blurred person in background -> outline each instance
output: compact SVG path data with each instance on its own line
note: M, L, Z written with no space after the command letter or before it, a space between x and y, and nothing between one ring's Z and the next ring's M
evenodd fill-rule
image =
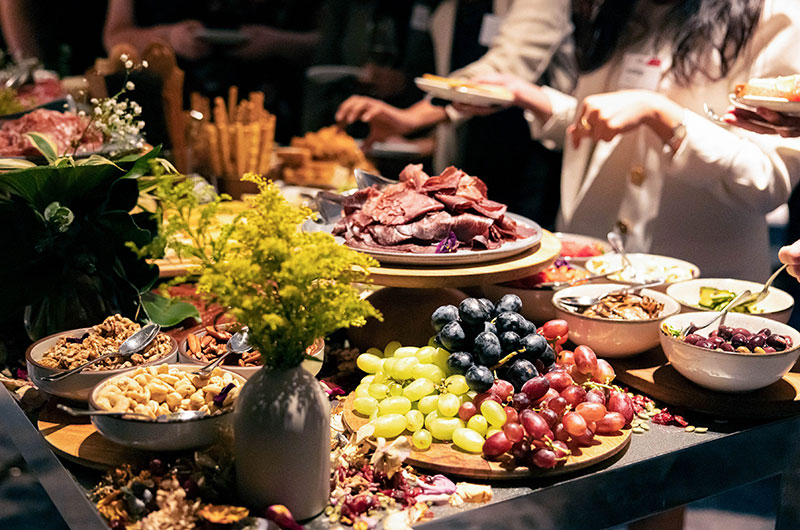
M754 77L768 77L800 70L800 56L795 52L800 33L800 3L788 0L696 0L640 0L621 6L597 0L576 0L573 4L577 55L581 74L573 96L508 76L487 76L476 80L505 86L515 94L516 104L527 110L533 137L554 141L565 147L558 229L602 237L614 225L626 233L628 250L669 255L695 262L705 276L765 280L771 268L766 214L786 202L800 175L800 141L766 136L738 129L726 129L704 117L703 104L724 108L735 85Z
M400 135L405 136L426 127L437 126L435 172L453 164L487 181L490 198L507 204L510 211L530 217L545 226L552 225L557 202L560 155L550 151L531 139L526 121L520 109L506 109L494 115L465 121L451 106L440 106L425 97L404 110L374 98L355 96L342 103L336 120L345 125L360 121L369 123L370 131L366 144ZM413 50L424 38L430 42L434 56L434 73L468 79L485 72L511 73L533 79L545 79L566 91L570 90L575 71L571 59L569 2L544 0L436 0L415 4L411 25L427 30L416 34L417 42L409 41L409 48Z
M86 0L79 3L47 0L0 0L0 22L5 40L11 55L16 62L31 58L37 58L45 68L56 71L61 77L83 74L94 62L96 58L103 55L103 25L106 15L107 0Z
M110 0L103 38L107 51L119 43L130 43L142 51L154 40L164 41L173 48L186 75L185 92L198 91L210 97L226 94L230 85L238 85L240 95L256 90L265 91L266 107L277 116L277 132L282 141L299 132L302 101L302 77L305 66L309 64L319 39L319 10L322 0L171 0L167 1L145 0Z
M321 39L314 56L313 67L307 70L303 125L305 130L316 130L333 122L336 110L345 99L353 94L368 95L398 106L407 106L420 98L422 94L413 83L413 78L427 71L408 71L407 65L409 33L415 31L411 24L412 1L388 2L377 0L327 0L323 9ZM432 58L428 52L428 64L432 66Z

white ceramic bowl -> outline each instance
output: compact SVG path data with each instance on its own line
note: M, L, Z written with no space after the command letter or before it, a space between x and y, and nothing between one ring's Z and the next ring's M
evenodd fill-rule
M748 289L755 293L760 292L764 284L749 281L726 278L699 278L669 285L666 292L681 304L683 312L710 311L707 309L699 306L700 287L708 287L730 291L738 294ZM794 304L794 299L790 294L773 286L766 297L754 307L762 312L754 314L780 322L787 323L791 315Z
M789 326L764 317L737 313L727 313L721 321L697 333L705 337L722 324L733 327L740 327L755 332L767 327L773 332L791 337L794 346L782 352L761 354L715 351L688 344L673 337L660 328L659 332L661 343L666 357L674 368L683 376L702 387L721 392L746 392L769 386L782 378L794 365L800 354L800 333ZM712 318L718 312L695 312L676 315L664 320L662 325L678 329L682 329L690 323L701 325Z
M63 336L78 337L82 336L90 328L80 328L59 333L43 338L29 346L26 352L26 357L28 374L32 382L40 389L50 394L72 400L86 402L92 388L107 377L127 371L132 368L124 368L105 370L86 370L58 381L47 382L40 379L44 376L56 374L65 370L46 367L40 363L46 352ZM172 348L168 354L136 366L143 366L176 361L178 346L174 338L170 337Z
M307 359L302 362L302 366L312 375L316 375L321 369L324 359L324 354L325 346L324 339L318 338L307 351L310 356L318 360L311 360ZM186 338L179 343L178 354L179 362L188 364L199 365L209 364L196 358L188 352L187 343ZM249 367L245 367L223 364L222 368L236 373L248 379L260 370L262 366ZM202 339L208 332L204 329L200 329L194 333L198 338ZM224 329L225 325L219 326Z
M232 408L222 413L186 421L164 422L156 422L145 420L107 416L91 416L92 423L103 436L118 444L142 450L185 450L210 445L216 440L221 430L232 426ZM118 374L102 381L92 389L89 398L90 409L99 410L95 400L104 386L124 374ZM175 367L185 371L195 371L198 366L186 364L171 364L170 367ZM247 379L234 372L233 377L244 385Z
M633 265L642 276L645 282L666 278L668 284L699 277L700 271L697 266L689 262L674 258L652 254L634 253L629 253L628 257ZM605 274L620 270L624 267L621 255L614 253L593 257L586 261L585 267L593 274ZM625 269L621 273L609 275L608 281L627 284L634 284L631 269ZM657 290L665 291L666 287Z
M563 244L566 242L575 243L581 245L586 245L595 244L601 248L603 252L601 255L611 252L611 246L605 241L598 238L578 234L557 232L553 234L562 244L562 252L563 250ZM593 256L585 257L577 257L569 256L565 258L572 264L576 264L582 266Z
M567 296L599 296L624 287L626 285L606 283L602 284L588 284L567 288L555 293L552 300L557 318L566 320L569 326L569 338L575 345L586 345L592 348L599 357L610 358L628 357L649 350L659 344L659 325L662 320L679 312L681 307L677 302L665 294L651 289L643 289L641 293L665 304L661 314L656 318L645 320L615 320L581 315L559 304L560 299Z

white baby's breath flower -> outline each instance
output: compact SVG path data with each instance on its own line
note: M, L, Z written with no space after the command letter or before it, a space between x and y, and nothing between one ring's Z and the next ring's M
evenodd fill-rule
M124 65L126 69L132 69L133 67L133 62L129 60L126 60Z
M120 60L124 62L128 61L128 55L123 53L123 54L120 55Z
M134 90L135 88L135 86L133 82L132 81L128 81L126 84L125 88L128 90Z
M149 66L149 65L148 61L144 60L143 60L141 64L143 68L148 68Z
M100 101L96 98L92 98L91 97L90 102L93 105L97 105L99 102Z
M94 110L94 114L99 116L100 115L102 114L102 109L99 107L95 107Z
M81 110L81 111L78 112L78 116L82 118L85 117L86 117L86 112Z

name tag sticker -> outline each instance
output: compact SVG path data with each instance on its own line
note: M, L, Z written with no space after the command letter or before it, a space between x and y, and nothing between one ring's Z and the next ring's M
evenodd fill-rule
M626 53L623 59L622 71L620 75L618 86L619 89L638 89L657 90L662 77L662 62L659 58L644 54Z
M489 47L498 34L503 21L503 17L488 13L484 15L479 35L479 43L483 46Z
M427 5L419 4L414 4L411 15L410 22L410 29L417 31L427 31L429 26L430 10Z

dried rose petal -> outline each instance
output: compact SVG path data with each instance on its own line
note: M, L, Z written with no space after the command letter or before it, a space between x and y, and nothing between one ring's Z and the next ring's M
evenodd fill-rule
M230 383L224 387L217 396L214 396L213 399L214 404L219 407L222 407L227 396L230 392L236 385L234 383Z

